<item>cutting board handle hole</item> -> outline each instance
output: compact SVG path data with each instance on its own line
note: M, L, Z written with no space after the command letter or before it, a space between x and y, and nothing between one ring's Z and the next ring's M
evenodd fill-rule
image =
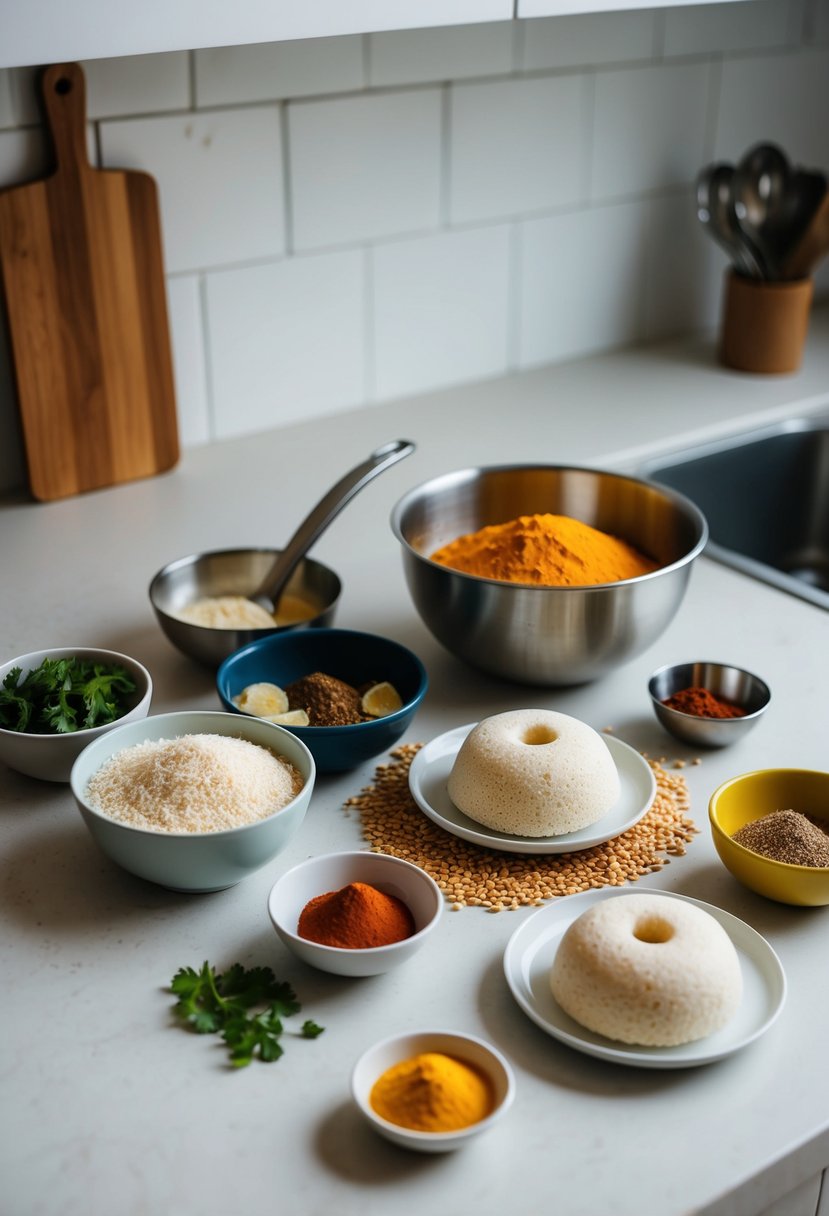
M60 77L55 83L54 88L55 92L60 95L66 95L72 91L72 81L66 77Z

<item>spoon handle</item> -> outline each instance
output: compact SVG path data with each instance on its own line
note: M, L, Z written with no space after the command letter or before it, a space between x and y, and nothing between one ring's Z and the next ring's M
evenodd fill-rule
M299 526L276 560L254 596L267 597L276 605L284 588L298 564L345 505L370 481L387 468L403 459L416 449L413 441L398 439L385 444L373 452L363 461L342 477L322 498Z
M809 276L818 263L829 251L829 191L827 191L800 239L782 261L782 278L789 280L797 280Z

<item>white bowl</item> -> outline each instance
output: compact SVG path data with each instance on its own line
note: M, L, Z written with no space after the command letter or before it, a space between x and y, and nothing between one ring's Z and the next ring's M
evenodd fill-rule
M515 1084L512 1069L505 1057L495 1048L475 1036L442 1030L425 1030L390 1037L369 1048L356 1063L351 1076L352 1095L363 1116L378 1133L397 1145L420 1152L439 1153L457 1149L474 1137L490 1129L508 1110L514 1100ZM447 1132L426 1132L408 1129L389 1122L375 1112L369 1099L373 1085L389 1067L424 1052L440 1052L470 1064L487 1075L492 1084L495 1103L493 1110L485 1119L460 1130Z
M293 953L305 962L321 970L340 975L358 977L381 974L407 960L418 951L439 922L443 907L443 895L432 878L412 863L387 855L362 851L329 854L311 858L283 874L274 885L268 898L268 912L277 934ZM353 882L363 882L402 900L413 913L416 930L410 937L390 945L363 949L351 949L328 946L302 938L297 933L299 917L306 904L321 894L338 890Z
M86 746L106 733L126 723L144 719L149 712L153 689L150 673L140 662L126 655L105 649L78 646L46 649L28 653L3 663L0 667L0 685L12 668L20 666L23 675L39 666L44 659L76 658L110 665L119 664L126 669L136 684L136 691L128 697L128 711L114 722L65 734L37 734L0 728L0 760L11 768L28 776L55 782L69 782L72 765Z
M309 751L294 735L277 725L252 717L209 711L180 711L153 716L115 729L88 746L77 759L71 773L71 789L78 807L94 840L111 859L133 874L176 891L207 892L229 888L270 862L289 842L303 821L315 781L315 764ZM146 741L176 738L188 734L214 734L239 738L264 747L293 764L305 779L301 792L283 808L251 824L227 830L197 833L153 831L121 823L92 808L85 798L89 780L108 759L124 749Z

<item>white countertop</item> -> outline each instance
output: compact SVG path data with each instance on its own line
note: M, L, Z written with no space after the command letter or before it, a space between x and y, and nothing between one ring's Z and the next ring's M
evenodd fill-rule
M782 1016L762 1039L720 1064L674 1072L641 1071L592 1060L547 1037L517 1007L502 976L506 940L533 909L491 915L474 908L446 913L433 941L403 969L375 979L351 981L317 973L292 959L270 928L265 899L276 874L312 853L361 847L358 820L341 806L371 780L374 763L339 777L319 777L305 823L287 851L261 872L222 894L183 897L143 882L111 865L95 848L66 788L0 770L0 960L5 978L0 1056L0 1172L3 1216L180 1216L270 1212L286 1204L301 1216L508 1211L665 1216L755 1212L829 1163L825 1012L829 1004L828 909L796 909L768 902L739 887L717 860L707 829L707 797L729 775L771 765L826 768L827 615L820 609L702 558L674 623L645 653L597 683L570 690L521 688L468 670L441 649L422 626L409 600L388 512L404 490L431 475L468 465L534 460L628 468L653 451L816 407L829 399L829 314L815 313L803 369L788 378L742 376L719 369L707 338L590 359L186 452L179 467L165 476L51 504L1 502L3 658L46 646L96 644L132 654L150 668L155 682L154 710L219 707L212 676L174 651L156 626L146 594L150 576L167 561L201 549L283 544L302 515L340 474L383 441L403 435L418 442L416 454L375 481L340 516L314 549L345 581L337 624L383 633L413 647L429 669L430 692L404 741L420 741L489 713L534 704L573 714L668 762L696 755L663 733L651 714L645 683L657 665L692 658L720 658L752 669L769 681L774 699L765 720L741 743L684 769L699 836L647 884L714 903L748 922L770 941L786 969L790 992ZM429 1026L464 1030L486 1037L510 1056L518 1092L509 1118L459 1153L433 1158L404 1153L379 1139L361 1121L349 1099L350 1068L365 1046L395 1031ZM316 1042L288 1041L282 1060L230 1074L212 1038L191 1036L173 1024L168 983L178 967L267 964L295 986L305 1014L327 1027Z

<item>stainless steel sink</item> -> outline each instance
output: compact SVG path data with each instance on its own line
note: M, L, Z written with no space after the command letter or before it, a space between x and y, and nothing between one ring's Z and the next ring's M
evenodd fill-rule
M706 555L829 610L829 411L746 432L649 462L640 472L643 476L684 493L703 511L711 530Z

